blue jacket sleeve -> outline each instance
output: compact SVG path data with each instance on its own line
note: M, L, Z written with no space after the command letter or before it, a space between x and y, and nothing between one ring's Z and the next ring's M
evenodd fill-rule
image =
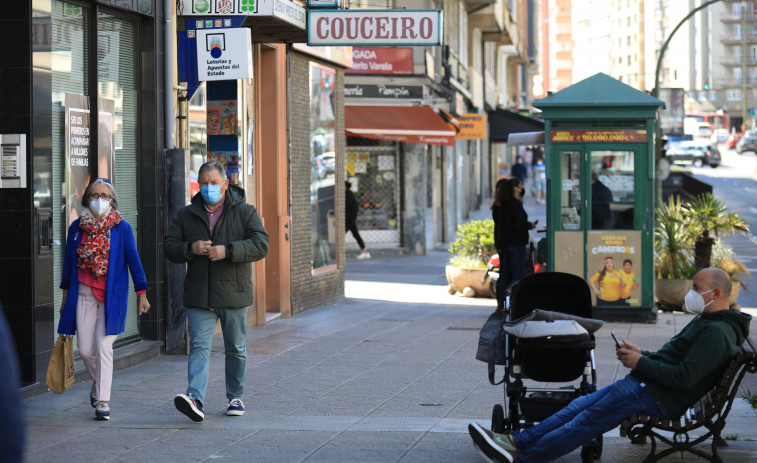
M122 237L124 249L124 257L129 269L134 285L135 292L136 291L148 290L145 273L138 254L132 228L126 221L121 221L124 227L122 231Z
M71 282L72 271L75 267L72 261L76 256L76 249L77 233L79 233L78 220L71 224L68 230L66 245L64 251L64 258L61 281L60 288L65 290L69 289Z

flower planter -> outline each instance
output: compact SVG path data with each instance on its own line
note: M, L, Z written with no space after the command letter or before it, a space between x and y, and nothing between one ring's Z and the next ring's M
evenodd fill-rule
M741 286L738 281L732 281L732 286L731 293L729 297L729 302L732 307L736 302L740 293Z
M693 280L667 279L657 279L655 282L655 295L656 299L659 303L660 309L668 311L677 310L683 310L685 296L692 287Z
M449 290L450 294L461 293L467 297L491 297L489 290L489 280L482 284L483 279L487 271L485 268L478 268L474 269L470 268L455 267L447 265L445 268L446 277L449 284Z

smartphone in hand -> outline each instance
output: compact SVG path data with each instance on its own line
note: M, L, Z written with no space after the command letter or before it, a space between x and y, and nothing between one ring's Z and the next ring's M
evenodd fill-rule
M611 330L611 335L616 345L616 349L620 349L621 347L621 346L615 334L614 335L614 331Z

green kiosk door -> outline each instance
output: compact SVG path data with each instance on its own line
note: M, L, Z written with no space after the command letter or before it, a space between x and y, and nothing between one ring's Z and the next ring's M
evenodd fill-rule
M551 191L559 190L559 221L554 227L554 260L552 268L556 271L574 274L586 279L592 289L593 301L596 306L628 307L641 305L642 293L640 274L643 260L641 231L637 229L637 224L643 222L643 217L637 217L635 198L644 196L635 180L634 172L644 170L635 164L644 160L645 145L577 144L573 145L553 145L552 149L559 161L559 179Z
M653 232L654 228L654 138L656 114L663 102L601 73L533 103L541 110L545 123L545 146L547 170L547 212L548 270L573 274L585 279L592 291L593 316L609 320L645 321L656 319L654 312Z

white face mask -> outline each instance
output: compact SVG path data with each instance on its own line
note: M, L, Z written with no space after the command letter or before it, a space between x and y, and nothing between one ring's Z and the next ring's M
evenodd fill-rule
M703 294L713 291L713 289L706 291L702 293L699 293L692 288L685 297L685 303L687 310L695 314L699 315L703 314L706 307L711 304L714 300L710 301L709 303L705 304Z
M97 200L90 202L90 208L95 215L99 217L103 215L108 210L110 206L110 202L107 200L102 198L98 198Z

